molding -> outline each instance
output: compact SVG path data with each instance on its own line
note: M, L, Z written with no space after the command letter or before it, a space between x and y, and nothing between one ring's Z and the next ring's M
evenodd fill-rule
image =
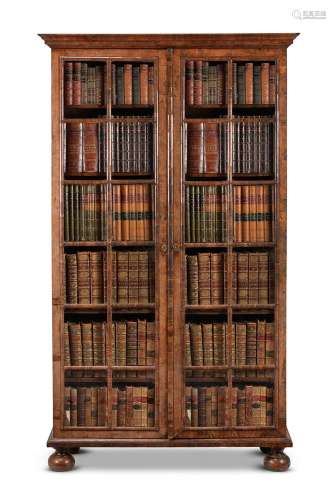
M178 48L252 48L256 49L275 48L287 48L300 33L252 33L234 34L229 34L38 34L51 49L91 49L98 48L103 49L126 48L153 48L157 49Z

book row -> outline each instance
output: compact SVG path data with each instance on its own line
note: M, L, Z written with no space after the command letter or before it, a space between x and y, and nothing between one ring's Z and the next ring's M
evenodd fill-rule
M272 186L268 185L244 185L240 186L234 186L233 197L234 195L234 237L236 242L269 242L273 240L272 229L273 209Z
M265 304L272 303L273 299L274 279L274 271L273 254L268 252L237 252L232 254L232 294L231 299L233 304ZM228 301L227 290L227 253L198 253L186 256L186 293L187 303L191 305L196 304L224 304Z
M105 241L107 236L106 231L107 199L106 195L107 191L106 185L82 185L84 184L64 185L64 241Z
M106 288L107 280L106 252L98 251L87 252L81 251L80 252L65 254L65 265L64 288L65 302L68 304L102 304L107 302L107 292Z
M227 239L227 223L226 219L227 209L226 186L196 186L186 186L186 242L225 242Z
M276 98L276 67L274 63L262 62L251 62L241 63L233 62L233 104L275 104Z
M232 153L233 173L238 174L263 175L268 176L272 174L273 170L273 145L274 141L273 134L273 123L265 120L261 117L254 117L242 118L233 122L233 151Z
M107 185L87 184L66 184L64 188L64 241L106 241L107 199ZM112 238L117 241L139 241L152 240L153 236L152 187L148 184L123 184L112 186L111 200L112 208Z
M152 186L148 184L120 184L112 186L112 231L113 239L117 241L140 241L153 239L153 205Z
M107 302L107 295L106 288L107 278L106 251L79 252L65 254L65 272L64 283L65 300L67 304L103 304ZM154 300L154 262L151 252L143 251L123 252L111 251L112 267L112 303L148 303Z
M94 105L102 105L104 102L104 82L105 78L104 71L105 65L100 64L79 62L64 62L64 93L65 105L85 105L89 104Z
M112 427L153 427L155 422L155 388L151 386L129 385L116 387L112 387L112 408L111 412L112 422Z
M65 174L70 176L88 173L95 174L102 174L106 173L107 155L106 124L100 123L92 123L74 122L65 124L64 133L63 146L64 156Z
M125 64L112 64L112 104L123 104L134 105L138 104L145 105L154 105L154 68L152 64L135 64L127 63Z
M231 360L233 366L254 365L263 365L270 366L274 364L274 324L266 321L252 321L250 322L241 322L233 323L232 327L231 342ZM227 348L228 350L227 331L227 323L186 323L184 332L185 362L185 366L212 366L227 365L228 361Z
M228 158L228 123L215 123L207 120L207 122L187 123L187 175L196 177L205 174L221 175L226 174Z
M208 104L223 104L226 100L226 64L222 63L212 63L208 61L196 60L186 61L185 70L185 97L187 105Z
M186 386L185 393L186 425L193 427L211 427L250 426L256 427L263 426L271 426L273 423L273 388L260 385L247 385L245 386L229 388L225 386Z
M153 158L153 125L150 123L129 119L126 121L121 121L111 123L112 155L112 173L130 173L147 174L152 172Z
M85 386L78 387L64 386L64 426L83 426L87 427L96 426L106 426L107 422L106 407L107 409L107 388L100 386L85 387Z
M75 322L64 322L64 366L104 366L107 364L106 359L106 322L83 322L79 323Z

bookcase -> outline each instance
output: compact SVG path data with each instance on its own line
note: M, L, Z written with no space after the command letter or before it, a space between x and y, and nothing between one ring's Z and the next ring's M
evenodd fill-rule
M291 461L282 450L293 445L286 426L286 191L286 50L297 34L159 35L40 35L52 51L52 215L53 428L46 445L56 450L49 458L49 467L55 471L71 470L80 447L187 447L238 446L259 447L267 470L286 471Z

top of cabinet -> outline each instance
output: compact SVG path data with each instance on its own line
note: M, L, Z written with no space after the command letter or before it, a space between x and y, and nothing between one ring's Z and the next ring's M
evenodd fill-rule
M287 48L300 33L247 33L237 34L231 33L229 34L40 34L39 36L44 40L47 45L53 49L58 49L73 48L83 49L136 48L147 48L156 49L179 48L251 48L255 49L274 48Z

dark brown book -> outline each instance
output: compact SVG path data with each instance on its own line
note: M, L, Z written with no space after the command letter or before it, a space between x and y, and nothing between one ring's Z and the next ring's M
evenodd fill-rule
M198 388L196 387L192 387L191 390L191 426L198 426L199 418L199 407L198 392Z
M104 277L103 256L104 256L103 252L90 252L90 286L91 304L99 304L104 303Z
M198 426L203 427L207 425L207 420L206 415L207 417L206 404L206 387L199 387L198 390Z
M91 302L90 291L90 252L77 252L78 284L78 304L88 304Z
M241 366L246 364L246 324L242 323L236 323L236 362L237 366Z
M210 253L210 281L211 303L214 304L224 304L224 275L223 254L215 253Z
M186 255L187 263L187 298L189 304L199 304L199 268L197 255Z
M122 427L126 425L126 387L119 387L118 390L118 413L117 422L118 426L122 426Z
M203 102L202 89L202 61L198 60L194 62L194 103L195 105L204 103Z
M248 104L253 104L253 63L246 63L245 68L245 103Z
M150 289L151 285L150 281L149 262L149 255L147 251L138 252L138 263L139 267L138 276L138 297L139 303L148 303L150 300Z
M77 426L78 419L77 400L77 388L71 387L70 392L70 425L73 426Z
M93 322L92 327L92 333L93 355L93 364L96 366L104 366L107 364L106 361L106 327L105 323L99 322Z
M268 273L269 264L268 253L261 253L259 254L258 277L259 286L258 289L258 304L267 304L269 301L269 271Z
M198 282L199 292L199 304L211 304L211 281L210 274L211 270L210 263L210 253L200 253L197 255L198 261L198 278L199 284Z
M269 90L270 69L270 65L271 64L263 62L265 63L261 63L261 103L264 104L269 104L269 97L270 99Z
M244 426L245 424L246 402L246 397L245 388L240 389L239 387L237 390L237 425L240 426Z
M71 388L67 385L64 389L64 405L63 422L63 426L67 426L71 425Z
M148 64L140 64L140 94L141 104L148 104Z
M213 333L212 324L210 323L202 323L202 327L203 347L203 353L204 365L206 365L210 366L214 365L213 346Z
M270 64L269 73L269 103L271 104L275 104L276 102L276 68L275 64Z
M85 123L83 127L83 172L98 172L98 158L99 150L98 145L97 124L93 123Z
M83 158L83 123L66 123L66 173L70 175L75 175L82 172Z
M112 428L113 428L117 427L118 423L118 389L115 387L112 388L111 399L111 422Z
M128 302L131 303L139 303L139 256L138 252L129 252L128 257Z
M155 95L154 86L154 69L153 65L149 65L148 74L148 104L154 104Z
M145 366L146 364L146 326L147 322L144 320L138 320L137 323L137 364L140 366Z
M129 291L129 273L128 269L129 265L128 263L129 257L129 252L117 252L117 289L118 303L128 303L129 301L128 295Z
M266 331L266 322L264 321L259 320L257 323L257 364L260 365L265 365L265 353Z
M65 322L64 325L64 362L64 366L68 366L71 365L70 348L69 331L69 327L68 322Z
M188 123L187 128L187 142L188 146L187 161L187 166L188 174L192 176L197 176L204 172L204 134L203 130L205 125L201 122L202 123Z
M246 325L246 364L251 365L257 365L257 324L254 322L247 322ZM252 372L250 376L253 376Z
M105 387L99 387L98 390L97 398L98 402L98 416L97 418L98 426L105 426L106 424L107 400L107 388Z
M184 362L185 366L191 366L192 364L191 349L191 346L190 323L186 323L184 327ZM191 389L190 391L190 413L191 411Z
M274 328L274 324L272 323L266 323L266 327L265 346L265 364L269 366L274 364L275 356L275 349Z
M72 105L73 103L73 63L71 62L64 62L64 93L65 105Z
M258 267L259 269L258 260L258 253L249 253L248 258L249 262L248 263L248 304L258 304Z
M186 102L189 106L190 105L194 104L194 61L188 60L186 63L185 69L186 75L185 74L186 87L185 91L186 95Z
M133 103L132 92L132 64L125 64L124 67L124 100L125 104L131 104Z
M119 321L115 323L116 327L116 365L119 366L126 366L127 333L127 326L125 322L124 322Z
M250 186L244 185L242 186L241 187L241 209L242 231L242 241L244 242L248 242L250 241L249 214L250 210L249 203L249 190Z
M259 186L251 185L249 187L249 242L253 242L257 241L257 221L258 217L257 208L256 191L258 187Z
M235 186L234 189L234 228L235 241L237 242L241 242L243 241L242 230L243 225L242 224L241 201L241 194L242 186Z
M147 321L146 329L146 365L149 366L154 366L155 364L155 322L149 321Z
M203 366L204 362L204 351L203 347L202 328L202 324L191 323L190 326L191 351L192 366Z
M148 410L147 417L147 426L150 427L154 427L155 423L155 388L153 387L148 387L147 391L147 412Z
M213 173L215 174L219 172L219 144L218 125L217 123L207 122L204 126L204 172L209 173Z
M81 325L82 339L82 349L83 365L86 366L91 366L94 364L93 359L93 351L92 328L92 324L90 323L82 323Z
M81 103L81 63L79 62L74 62L73 65L73 71L72 92L72 104L76 105L80 105Z
M128 321L127 324L127 348L126 355L127 365L132 366L137 365L137 322L135 321Z
M248 254L244 253L238 253L237 256L237 304L248 304Z

